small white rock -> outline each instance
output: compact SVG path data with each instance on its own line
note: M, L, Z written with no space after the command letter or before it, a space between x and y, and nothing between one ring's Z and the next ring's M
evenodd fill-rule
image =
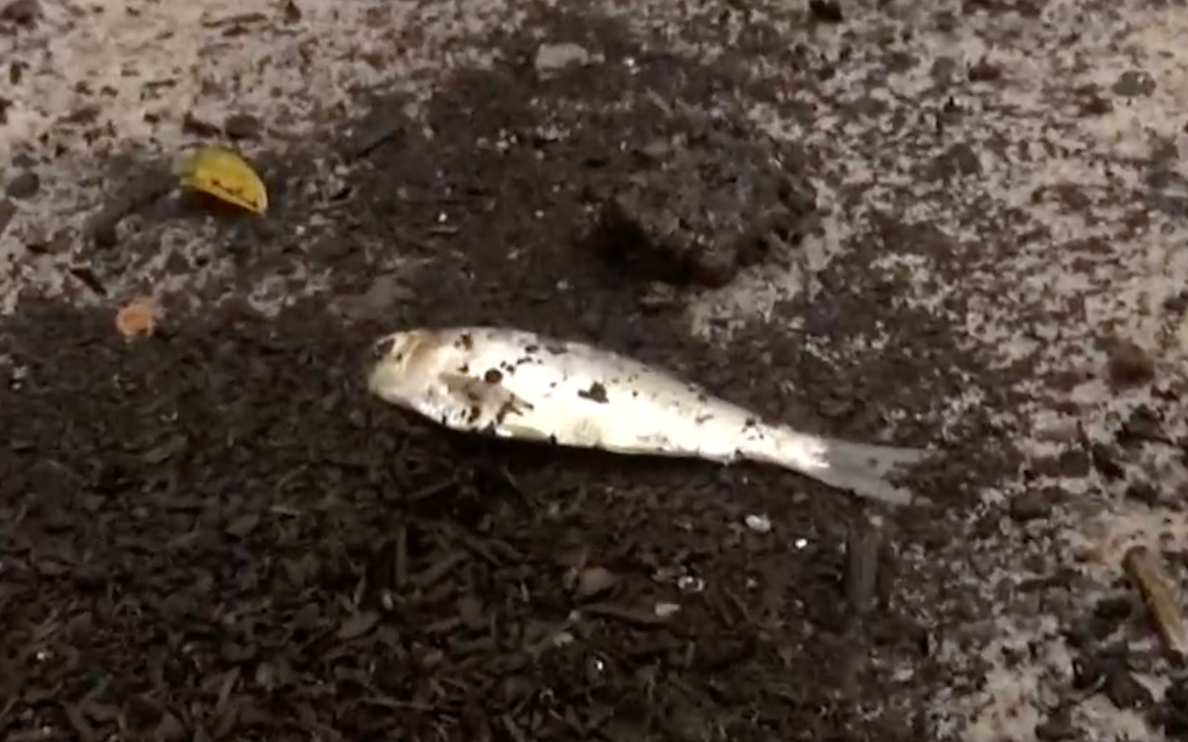
M747 527L756 532L761 533L767 533L771 531L772 527L770 519L765 515L758 515L752 514L745 517L745 522Z
M663 619L667 619L677 614L680 610L679 604L663 602L656 604L654 610L656 617Z
M591 61L591 55L589 51L580 45L568 43L560 44L543 44L538 49L534 64L538 73L545 74L555 72L573 63L586 64Z

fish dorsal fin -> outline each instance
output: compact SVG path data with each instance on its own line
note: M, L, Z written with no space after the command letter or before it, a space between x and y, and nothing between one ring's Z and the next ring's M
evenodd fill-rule
M445 373L440 376L443 390L455 404L449 406L458 412L447 424L460 429L491 432L497 432L509 417L521 415L533 409L533 405L516 395L500 383L458 373Z

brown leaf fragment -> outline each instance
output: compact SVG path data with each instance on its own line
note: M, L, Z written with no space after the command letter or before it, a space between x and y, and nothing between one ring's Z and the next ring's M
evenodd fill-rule
M155 300L149 297L141 297L132 300L117 312L115 323L118 331L122 336L129 340L144 336L152 335L161 316L161 309Z

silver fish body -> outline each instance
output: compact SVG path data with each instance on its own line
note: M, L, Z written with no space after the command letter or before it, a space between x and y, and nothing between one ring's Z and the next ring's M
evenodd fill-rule
M415 412L453 430L600 450L621 454L699 458L724 463L747 460L778 465L867 498L895 504L913 502L912 494L891 484L886 478L898 467L921 461L929 455L927 451L856 443L799 432L786 425L764 422L754 412L714 396L700 386L629 358L582 343L546 338L530 332L490 327L412 329L385 336L375 343L367 381L369 390L383 400Z

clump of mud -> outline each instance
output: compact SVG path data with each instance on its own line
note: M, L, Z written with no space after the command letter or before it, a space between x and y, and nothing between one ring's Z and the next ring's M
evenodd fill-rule
M599 195L600 215L594 233L595 243L607 258L625 267L634 277L677 285L694 285L719 288L731 283L740 271L757 264L788 259L806 233L816 209L816 192L792 156L780 153L774 142L742 137L719 127L703 126L692 132L681 132L658 138L632 151L633 166Z

